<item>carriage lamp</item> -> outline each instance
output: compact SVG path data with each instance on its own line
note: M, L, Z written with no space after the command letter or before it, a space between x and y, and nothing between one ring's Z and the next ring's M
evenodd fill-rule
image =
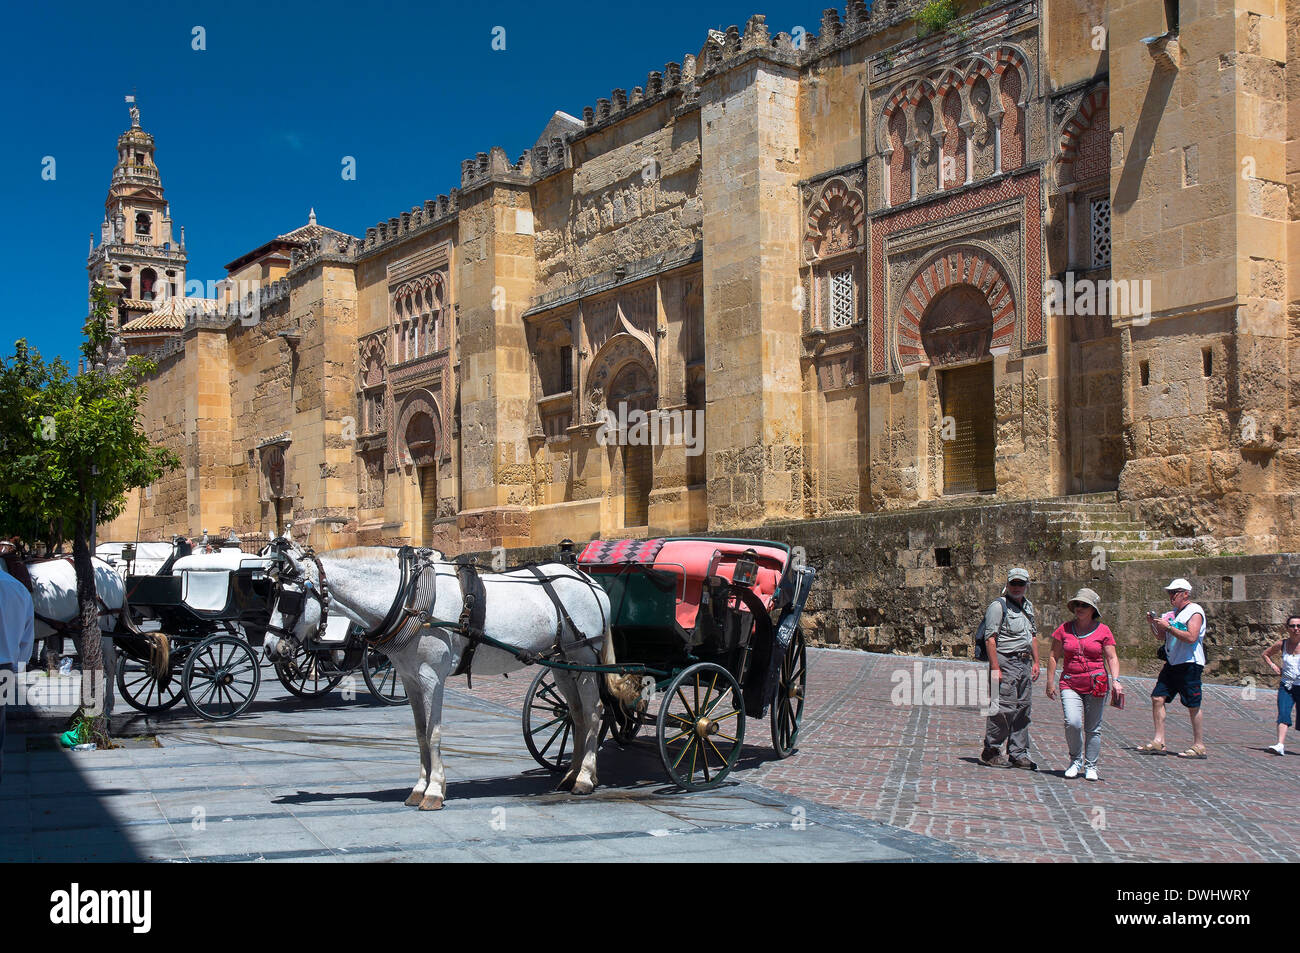
M571 539L566 538L561 541L559 545L558 559L561 563L569 565L575 565L577 560L575 550L575 545Z
M756 583L758 566L755 560L744 558L737 561L733 575L734 583L741 586L751 587Z

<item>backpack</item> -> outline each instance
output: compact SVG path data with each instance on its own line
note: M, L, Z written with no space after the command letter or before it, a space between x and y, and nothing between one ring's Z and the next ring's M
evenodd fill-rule
M981 621L974 635L974 656L977 661L989 661L986 647L986 641L987 635L986 631L987 611L981 615ZM1000 596L994 601L1002 603L1002 618L999 624L997 635L1001 635L1007 616L1007 605L1005 596Z

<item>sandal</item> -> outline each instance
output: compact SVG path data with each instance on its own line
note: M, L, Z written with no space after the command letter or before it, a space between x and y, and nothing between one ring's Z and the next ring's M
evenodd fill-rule
M1146 753L1166 752L1166 745L1162 742L1158 743L1153 741L1141 746L1137 747L1135 751Z
M1178 753L1178 757L1182 758L1203 760L1207 758L1207 751L1203 745L1195 745L1182 752Z

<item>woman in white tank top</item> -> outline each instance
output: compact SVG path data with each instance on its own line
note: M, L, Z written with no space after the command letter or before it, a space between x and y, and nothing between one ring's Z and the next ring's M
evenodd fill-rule
M1287 730L1292 724L1293 713L1300 704L1300 615L1292 615L1286 621L1286 636L1268 648L1263 654L1264 661L1280 678L1278 693L1277 743L1268 748L1278 755L1284 755L1284 740ZM1281 668L1271 658L1281 651Z

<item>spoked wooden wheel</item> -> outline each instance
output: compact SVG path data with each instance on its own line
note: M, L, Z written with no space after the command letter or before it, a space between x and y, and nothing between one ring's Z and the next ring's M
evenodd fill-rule
M232 635L211 636L199 644L186 661L182 677L183 690L188 705L202 718L213 721L224 720L238 715L250 705L260 685L260 665L256 654L244 640Z
M299 643L294 654L275 663L275 670L280 683L292 693L300 697L316 697L327 693L337 686L344 676L334 663L331 653L327 652L318 653L309 651Z
M567 770L572 759L573 724L568 704L558 689L552 670L543 667L531 684L524 701L522 720L524 740L530 753L539 764L555 773Z
M128 704L140 711L149 714L160 713L173 707L183 696L181 679L176 671L160 672L151 661L140 661L120 653L117 662L117 685L120 694Z
M711 663L697 663L680 672L669 685L657 722L659 752L669 778L680 787L690 791L710 789L721 783L735 765L743 748L744 716L742 693L738 682L724 667Z
M770 712L770 718L774 752L780 758L787 758L796 748L805 701L807 670L805 643L801 629L797 627L782 660L780 675Z
M377 648L367 646L362 667L365 684L372 695L381 702L388 705L400 705L407 704L409 700L403 683L392 661Z

